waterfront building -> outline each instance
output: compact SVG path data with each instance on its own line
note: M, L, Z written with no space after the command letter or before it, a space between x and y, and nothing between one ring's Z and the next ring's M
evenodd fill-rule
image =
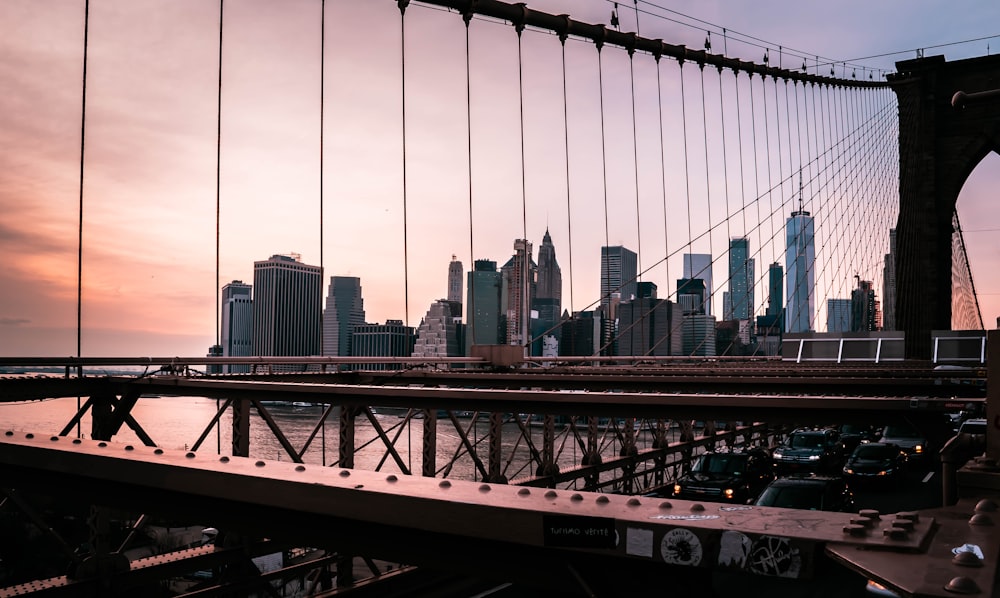
M827 300L827 332L848 332L852 330L851 325L851 309L852 299L831 298Z
M692 254L688 253L683 255L683 275L685 279L701 279L704 283L704 292L702 298L704 305L704 309L699 312L708 315L712 315L712 297L714 290L713 284L712 263L712 256L709 254Z
M345 276L331 276L329 282L326 306L323 316L323 356L352 356L352 344L351 336L355 327L365 323L365 315L360 278Z
M892 228L889 232L889 253L885 254L884 260L883 281L882 330L895 330L896 326L895 316L896 286L896 271L895 264L896 242L896 229Z
M754 290L755 270L755 260L749 256L749 240L744 237L731 239L729 247L729 281L728 300L724 300L723 320L750 320L755 312Z
M432 304L418 327L412 357L451 357L462 356L464 352L464 339L460 338L462 330L461 319L462 303L441 299Z
M496 261L481 259L475 260L473 270L467 273L467 297L466 340L465 355L471 355L471 345L494 345L503 343L501 332L506 330L501 313L501 273L497 271Z
M536 292L537 266L532 258L532 244L524 239L516 239L514 243L514 254L501 269L501 311L506 317L505 344L523 346L528 344L530 328L530 309Z
M239 280L235 280L223 286L221 293L221 333L220 337L221 349L220 357L239 357L250 356L253 351L253 315L252 286L244 283ZM249 372L249 365L227 365L221 366L219 373L240 373Z
M367 323L355 326L351 339L351 355L359 357L404 357L409 356L413 353L414 345L414 327L405 326L402 320L387 320L385 324L375 324ZM387 363L367 364L358 367L358 369L377 370L402 369L402 364L388 362Z
M617 293L620 300L626 301L637 295L637 277L638 259L636 253L622 246L603 246L601 250L601 307L608 308L612 301L612 294ZM604 313L609 313L606 308Z
M448 276L447 301L457 304L459 309L458 317L462 317L463 285L463 269L462 262L457 260L456 256L452 254L452 259L449 265Z
M301 263L299 255L274 255L266 260L254 262L252 348L253 356L315 356L321 353L320 333L322 268Z
M802 209L800 204L800 210L793 212L786 222L786 274L787 278L785 322L787 332L795 333L812 331L813 327L815 282L814 284L815 252L814 221L809 212Z

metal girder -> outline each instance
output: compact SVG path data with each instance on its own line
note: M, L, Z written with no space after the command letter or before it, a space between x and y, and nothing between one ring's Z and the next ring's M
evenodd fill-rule
M194 453L53 436L45 437L9 432L0 437L0 474L9 485L35 492L64 492L70 486L83 501L189 518L283 542L366 555L393 561L549 587L574 587L574 573L583 575L588 585L605 583L623 571L635 572L646 580L665 579L678 573L708 573L719 569L800 579L810 577L825 544L832 543L894 551L920 551L934 528L934 518L925 517L898 536L847 533L859 515L710 504L444 480L232 457L212 457Z
M705 416L736 421L760 421L783 422L803 420L837 422L845 419L884 422L904 417L913 420L939 421L946 410L954 408L957 400L929 397L773 395L643 392L597 392L455 388L429 388L413 386L379 386L267 382L209 378L135 379L114 378L109 382L126 386L137 385L154 393L212 397L238 397L245 400L271 400L279 396L284 400L360 406L379 405L387 407L445 409L510 413L526 412L596 416L629 416L641 418L700 419Z

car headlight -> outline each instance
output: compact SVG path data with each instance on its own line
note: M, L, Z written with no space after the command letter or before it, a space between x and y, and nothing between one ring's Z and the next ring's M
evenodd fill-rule
M773 455L773 458L778 459L782 459L783 457L783 452L779 450L775 450L772 455Z
M915 444L914 451L916 453L922 453L923 451L923 447L921 444L917 444L916 446Z
M673 488L673 492L675 495L679 495L682 491L682 486L679 484L675 484Z
M889 472L886 470L882 470L877 473L878 476L884 476L888 475Z
M819 455L809 455L808 458L809 461L813 461L820 460L821 456Z
M724 491L724 496L728 499L729 499L733 498L734 494L734 490L731 488L726 488Z
M850 468L846 467L842 470L847 474L854 474L854 470Z

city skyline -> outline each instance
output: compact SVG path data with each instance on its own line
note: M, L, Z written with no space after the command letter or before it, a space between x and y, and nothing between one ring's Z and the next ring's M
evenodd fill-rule
M655 206L664 177L677 201L684 187L677 63L663 61L664 122L668 145L662 168L656 134L655 71L650 56L635 55L638 139L633 141L627 55L614 47L603 53L606 127L600 130L594 45L572 39L566 46L570 133L569 169L564 158L560 47L552 35L525 31L525 152L520 156L517 41L510 26L476 18L471 25L472 158L466 133L464 26L459 16L414 5L407 12L409 259L404 258L401 193L399 12L394 2L327 3L327 24L344 23L338 36L327 36L324 213L319 215L319 2L227 1L222 76L220 272L214 272L218 61L218 5L188 0L137 3L109 0L91 4L85 165L81 165L82 5L60 0L41 9L35 1L5 0L0 6L0 141L7 149L0 161L0 248L10 259L0 278L0 354L65 356L76 354L77 205L83 168L82 355L199 355L217 341L205 332L219 330L219 287L229 280L250 280L249 262L256 256L295 251L327 272L365 277L371 319L418 322L432 300L442 297L440 266L454 253L468 265L483 255L502 256L512 238L536 238L548 227L561 250L564 308L577 312L600 298L598 265L591 256L598 245L635 247L646 279L670 289L681 270L681 252L712 253L717 258L732 235L750 238L758 265L781 261L767 216L745 223L736 217L704 239L690 240L710 222L701 209L671 204L670 230L664 231ZM751 6L729 1L680 5L677 10L768 40L773 64L777 44L843 60L993 35L1000 8L990 1L971 2L963 11L891 1L874 6L859 2L825 6L773 2ZM994 189L1000 188L1000 157L992 153L973 173L958 202L985 321L990 327L1000 312L1000 249L992 242ZM686 69L691 197L722 203L725 185L719 163L706 173L701 156L721 152L718 123L701 131L698 69ZM705 27L680 27L642 12L642 34L699 49L705 42ZM538 0L530 7L595 23L609 22L608 2ZM760 62L763 49L713 34L713 50ZM853 272L818 281L817 304L850 291ZM985 54L983 42L928 50L952 60ZM879 245L862 276L880 288L884 232L876 230ZM624 3L619 10L622 31L635 30L636 14ZM734 144L733 97L726 96L727 147ZM755 173L788 180L793 167L785 163ZM868 62L890 71L894 61L913 57L913 51ZM612 210L604 208L601 172L606 172ZM719 86L718 74L705 71L708 93ZM768 293L757 275L757 312ZM729 176L741 171L732 148ZM601 161L601 133L606 134L607 161ZM740 203L735 180L728 186L735 204Z

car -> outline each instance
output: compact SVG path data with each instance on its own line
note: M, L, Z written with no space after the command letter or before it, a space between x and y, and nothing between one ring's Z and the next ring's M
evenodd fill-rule
M960 437L964 436L971 449L980 453L985 451L986 443L987 421L985 418L974 418L963 421L959 426L958 433Z
M876 441L878 436L873 426L847 423L837 427L844 449L845 454L848 454L852 451L860 444Z
M839 470L842 464L844 456L844 449L838 432L830 429L809 429L801 428L793 431L780 446L773 451L773 464L776 471L780 473L791 472L835 472Z
M909 461L914 462L926 461L930 459L930 445L926 436L914 427L908 424L890 424L885 426L879 442L885 444L895 444L907 452Z
M905 450L895 444L875 443L859 444L847 459L843 468L843 475L852 482L871 481L885 482L896 481L904 474L908 456Z
M754 506L762 506L824 511L851 512L856 510L853 494L845 480L841 477L810 474L779 478L771 482L754 502Z
M704 453L695 459L690 470L679 478L674 484L672 497L689 500L701 500L745 504L755 498L768 483L774 479L770 456L766 450L757 448L745 450L724 450Z

